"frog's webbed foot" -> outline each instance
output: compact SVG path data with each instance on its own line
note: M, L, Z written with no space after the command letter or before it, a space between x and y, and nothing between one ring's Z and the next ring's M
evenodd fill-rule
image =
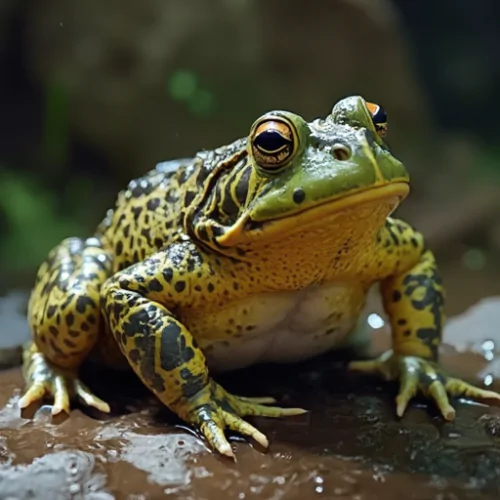
M70 399L77 396L82 402L88 406L93 407L102 412L108 413L110 409L109 405L93 394L88 387L79 380L77 374L70 371L65 371L55 368L47 362L42 353L33 353L26 368L27 389L18 404L21 409L25 408L36 402L40 401L48 395L53 397L52 415L57 415L63 411L69 414L70 410Z
M397 355L390 350L382 354L378 359L367 361L360 361L350 362L349 370L379 375L386 380L399 380L400 386L399 392L396 398L397 414L400 418L404 413L410 400L420 391L425 397L433 399L445 419L451 421L455 419L455 410L450 404L448 396L457 397L466 397L476 400L495 400L500 401L500 394L493 391L481 389L459 379L448 376L437 363L414 356Z
M304 414L306 410L298 408L283 408L264 405L275 403L274 398L267 397L253 398L236 396L229 393L212 380L209 384L190 399L184 399L173 405L173 409L184 419L198 428L211 446L220 453L234 459L234 454L231 447L224 434L224 429L230 429L252 438L266 449L268 446L268 440L266 436L241 418L251 416L272 417L276 418Z

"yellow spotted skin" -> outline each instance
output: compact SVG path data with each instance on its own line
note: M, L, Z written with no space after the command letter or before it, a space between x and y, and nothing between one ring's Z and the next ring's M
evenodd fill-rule
M24 370L27 388L19 403L22 408L48 395L53 397L53 413L69 410L73 396L102 411L109 411L109 405L95 396L78 378L79 367L88 358L115 368L131 368L148 388L171 410L198 429L217 452L234 456L223 430L233 429L267 446L267 438L242 418L253 415L276 417L304 413L302 409L271 406L273 398L247 398L230 394L211 378L211 373L268 361L280 363L308 358L349 342L369 289L378 283L392 327L393 349L376 360L351 362L350 368L401 381L396 410L401 416L411 398L420 390L435 401L446 419L455 415L447 395L465 395L477 398L499 398L498 394L482 390L446 375L437 363L444 318L444 292L432 252L426 248L422 236L404 222L389 216L408 193L408 175L402 163L392 155L374 119L373 110L362 97L354 96L339 101L327 117L309 123L291 112L273 111L256 120L247 137L213 151L200 151L194 158L164 163L128 185L90 239L68 238L52 250L38 272L29 305L28 317L33 339L24 352Z

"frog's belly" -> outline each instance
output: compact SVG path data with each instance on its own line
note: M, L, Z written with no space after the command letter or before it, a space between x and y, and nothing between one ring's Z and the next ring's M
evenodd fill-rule
M328 284L308 288L299 292L283 292L260 294L228 305L216 311L204 311L203 316L197 319L193 317L188 326L194 333L207 359L209 369L213 371L226 371L264 362L282 363L302 361L348 343L348 336L353 330L364 306L365 292L361 286Z

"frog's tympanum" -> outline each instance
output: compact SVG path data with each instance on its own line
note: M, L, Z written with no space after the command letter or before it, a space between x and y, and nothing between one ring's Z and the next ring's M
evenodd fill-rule
M68 238L53 249L38 272L28 311L33 340L24 352L24 372L28 387L20 401L21 409L47 395L53 397L53 414L69 410L72 396L106 413L110 407L79 380L79 368L87 357L111 367L131 367L144 384L174 413L200 430L211 446L224 455L234 456L223 430L239 431L267 447L267 438L243 418L249 416L281 417L301 414L306 410L271 406L273 398L242 397L228 393L210 374L264 362L292 362L309 358L345 344L352 335L368 290L378 284L392 328L392 349L375 360L351 362L350 368L400 382L395 410L400 417L417 391L434 400L447 421L456 416L448 396L500 399L500 395L473 386L446 374L437 364L444 319L444 293L434 257L419 233L406 223L389 216L409 192L409 177L402 163L393 156L384 140L388 120L382 108L356 96L340 100L327 117L309 123L292 112L274 111L261 116L251 127L248 136L212 151L199 152L194 158L161 164L123 190L93 236L87 239Z

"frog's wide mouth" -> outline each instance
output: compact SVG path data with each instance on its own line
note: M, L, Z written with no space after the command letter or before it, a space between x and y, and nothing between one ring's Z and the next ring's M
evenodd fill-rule
M380 201L386 203L389 208L389 212L393 211L409 193L409 182L400 181L389 184L362 189L354 193L347 193L343 196L327 199L312 206L290 212L286 212L271 218L260 220L253 220L250 214L241 219L227 232L218 238L218 243L225 247L258 240L262 238L266 240L271 236L297 231L302 231L310 224L321 222L324 217L337 214L354 207Z

